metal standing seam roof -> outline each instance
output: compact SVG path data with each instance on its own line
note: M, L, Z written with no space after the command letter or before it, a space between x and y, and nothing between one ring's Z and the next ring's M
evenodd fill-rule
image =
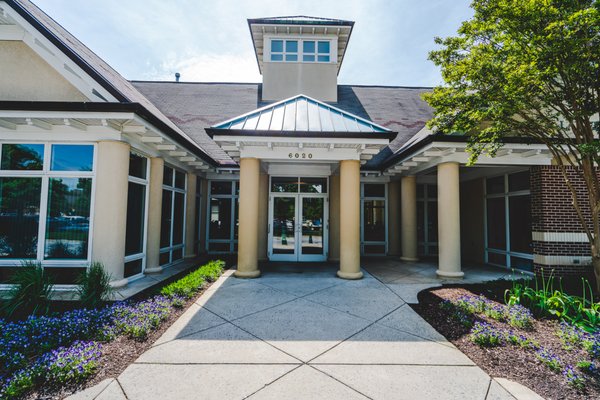
M212 126L211 129L228 130L236 130L286 132L304 132L387 133L392 131L382 126L304 95L298 95L291 98L283 100Z
M295 16L268 17L248 19L250 23L254 23L281 24L295 24L318 25L341 25L352 26L355 22L345 20L329 18L318 17L314 17L302 15Z

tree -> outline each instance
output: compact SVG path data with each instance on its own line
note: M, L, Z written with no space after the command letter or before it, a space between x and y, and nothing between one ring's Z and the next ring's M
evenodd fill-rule
M475 16L462 24L455 37L434 40L441 48L430 53L430 59L441 68L444 83L424 97L436 112L428 127L447 133L463 133L469 136L470 163L474 163L483 152L493 156L506 138L517 136L545 144L553 156L572 195L572 202L590 244L594 274L600 292L600 183L598 178L600 159L600 129L598 118L600 107L600 0L473 0L471 4ZM584 181L587 193L577 193L573 183L573 173ZM588 202L591 212L591 224L582 210L583 202Z

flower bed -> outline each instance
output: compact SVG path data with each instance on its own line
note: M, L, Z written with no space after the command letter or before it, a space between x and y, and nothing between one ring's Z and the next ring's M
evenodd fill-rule
M500 283L491 283L486 285L430 289L419 294L419 305L413 306L428 322L493 377L502 377L518 381L548 399L579 399L600 398L600 332L595 332L588 323L583 328L567 321L545 318L514 302L506 305L492 299L504 289L497 287Z
M188 296L182 297L177 290L169 291L142 301L134 302L118 302L104 308L96 310L81 309L67 312L57 316L30 317L25 320L17 322L0 321L0 398L12 398L23 396L39 387L59 390L62 386L80 384L95 374L100 364L103 347L110 347L110 342L120 339L143 342L179 309L186 305L186 301L201 290L207 281L213 281L221 274L224 264L219 261L209 263L167 287L184 288ZM195 279L188 279L191 274Z

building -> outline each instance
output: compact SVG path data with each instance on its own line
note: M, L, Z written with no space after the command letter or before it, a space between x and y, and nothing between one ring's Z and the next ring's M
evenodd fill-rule
M301 16L247 20L263 82L259 84L156 82L128 81L31 2L24 0L0 0L0 283L4 283L23 260L39 260L59 284L69 285L91 261L102 261L118 287L147 274L158 274L170 266L203 253L237 254L237 277L259 277L259 261L338 261L340 278L361 278L361 256L394 256L410 263L424 257L438 257L438 276L460 278L463 263L489 264L532 271L550 267L565 273L587 272L590 259L587 244L548 151L543 145L516 140L507 144L494 158L482 157L475 167L467 167L466 136L433 133L424 126L433 111L420 97L429 88L339 85L337 81L354 22Z

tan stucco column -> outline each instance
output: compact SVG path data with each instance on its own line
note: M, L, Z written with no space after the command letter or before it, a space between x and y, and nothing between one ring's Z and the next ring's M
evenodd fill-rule
M117 141L99 141L97 147L96 172L93 230L92 260L102 263L107 272L111 274L111 286L116 287L122 287L127 285L127 280L124 276L124 265L128 185L128 179L130 147L128 143Z
M401 188L400 181L391 181L388 185L388 222L387 220L388 228L388 255L393 256L399 256L402 254L401 243L401 203L400 199L401 193Z
M454 162L438 164L437 171L438 199L438 226L439 268L436 274L441 277L459 278L465 276L461 269L460 228L460 201L459 164Z
M241 158L240 165L239 217L238 254L237 270L235 276L241 278L255 278L261 275L258 269L258 234L259 212L260 160L256 158Z
M336 273L340 278L349 279L359 279L363 277L360 267L360 160L342 160L340 163L340 270Z
M195 173L187 173L186 209L185 226L185 247L184 258L192 258L197 255L194 249L195 241L196 217L196 207L195 207L197 179Z
M164 161L162 158L154 157L150 159L150 174L148 200L148 223L146 253L146 264L145 273L149 274L154 273L160 273L162 269L159 262L161 222L162 204L162 191L164 167Z
M403 176L401 182L401 231L402 253L401 260L411 262L418 261L417 252L417 211L416 188L416 176Z

